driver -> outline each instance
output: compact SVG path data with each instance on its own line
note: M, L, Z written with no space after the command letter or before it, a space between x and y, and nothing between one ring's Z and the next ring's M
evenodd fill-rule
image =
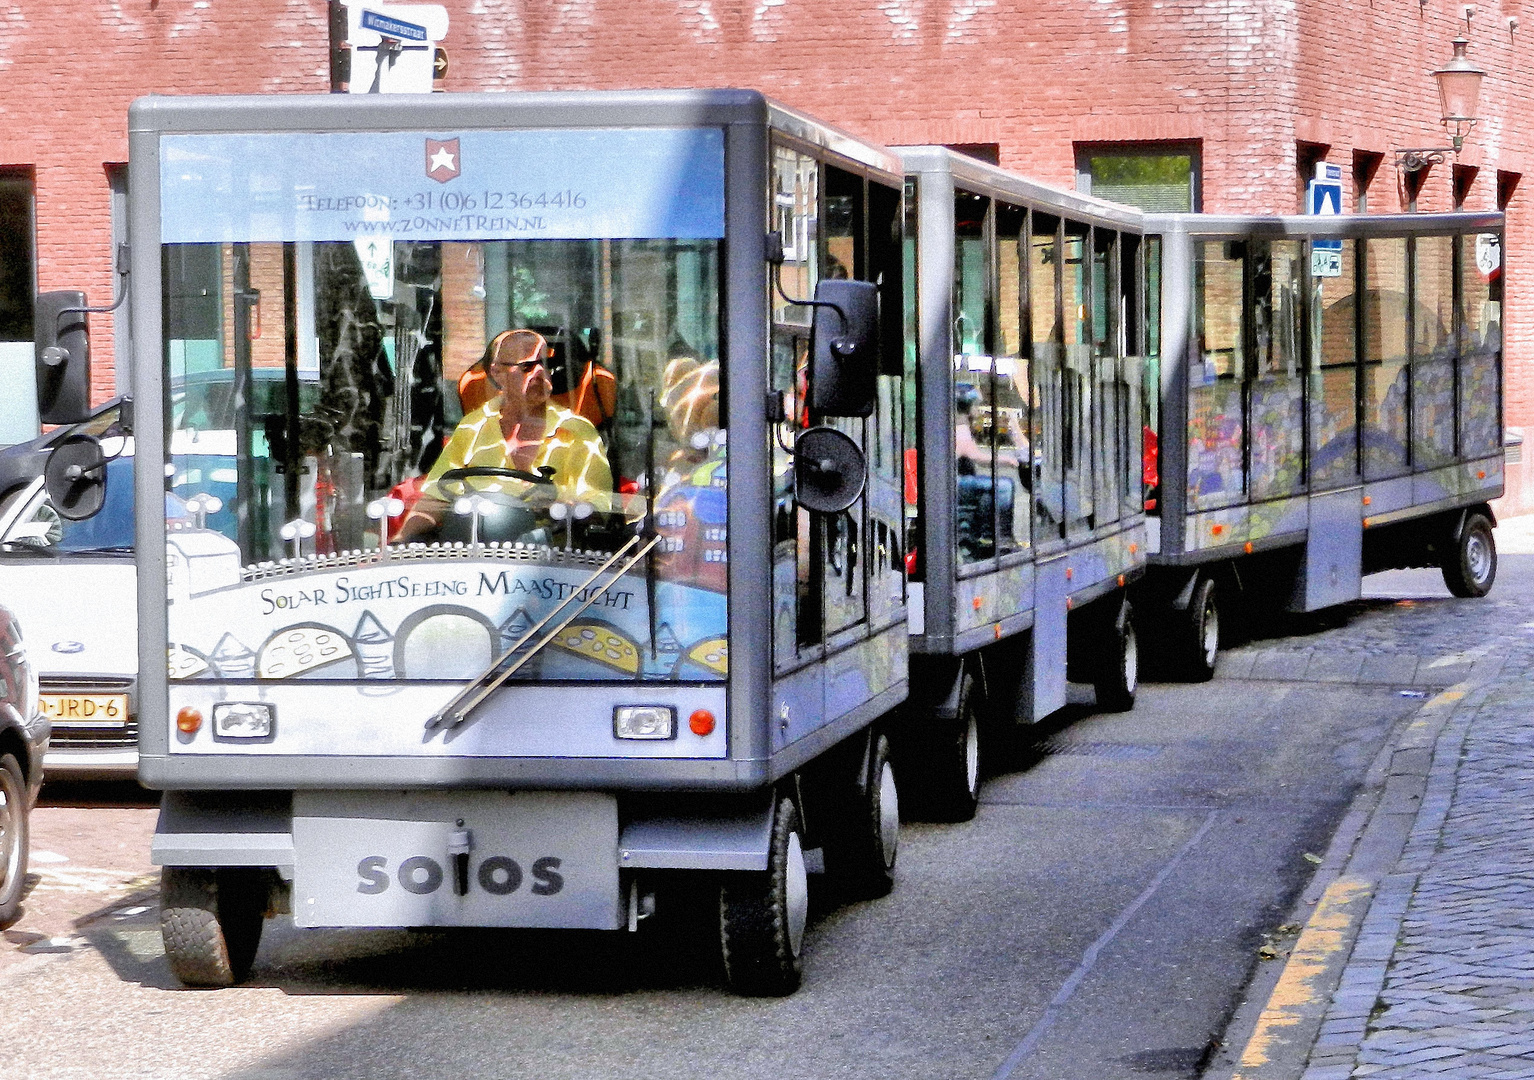
M596 428L586 418L550 403L551 383L544 365L549 348L543 336L533 330L515 329L497 334L487 349L486 376L497 393L463 419L426 477L421 498L401 527L398 539L410 540L440 525L451 498L439 483L447 471L469 467L486 467L532 473L547 469L552 484L538 484L508 476L475 476L463 481L472 491L509 494L534 509L544 509L556 501L571 504L586 503L599 512L610 510L612 479L606 453Z

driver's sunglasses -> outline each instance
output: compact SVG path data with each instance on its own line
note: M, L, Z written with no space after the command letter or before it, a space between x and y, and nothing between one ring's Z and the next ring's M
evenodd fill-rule
M514 362L496 360L491 363L492 368L510 369L514 368L525 374L531 373L536 368L544 367L543 359L535 357L524 361Z

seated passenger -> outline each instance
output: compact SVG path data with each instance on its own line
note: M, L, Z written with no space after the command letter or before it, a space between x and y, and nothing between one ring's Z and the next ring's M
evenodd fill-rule
M551 384L544 366L547 347L544 337L532 330L508 331L494 338L485 376L495 394L464 417L427 475L420 500L399 530L399 540L413 540L441 525L451 501L466 492L505 495L529 509L544 511L554 502L585 503L601 513L610 509L612 480L606 452L596 428L588 420L550 402ZM536 474L546 470L551 484L498 475L462 477L445 487L442 478L452 470L482 467Z

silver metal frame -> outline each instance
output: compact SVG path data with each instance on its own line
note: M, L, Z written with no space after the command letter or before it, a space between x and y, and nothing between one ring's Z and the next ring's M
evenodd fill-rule
M163 415L159 139L162 135L205 132L365 131L677 126L724 127L726 162L723 349L730 447L728 513L730 675L727 683L728 757L721 759L346 757L346 787L489 787L747 791L764 786L875 719L905 696L904 681L835 716L822 715L785 746L779 731L770 647L770 610L749 601L771 593L769 429L762 408L767 389L767 273L765 245L769 133L779 131L899 188L902 175L897 157L747 90L527 94L145 98L130 107L130 224L133 262L134 386L137 409L137 511L141 748L140 777L147 786L165 789L283 789L336 787L338 758L331 756L187 755L170 753L163 501L164 421ZM499 689L484 706L490 712L514 706L517 686Z
M1249 540L1239 534L1228 544L1197 546L1188 535L1191 518L1187 489L1187 381L1196 345L1193 339L1195 244L1207 241L1340 239L1345 241L1494 232L1505 237L1505 217L1498 211L1431 214L1382 214L1327 216L1145 215L1146 233L1163 237L1160 451L1161 496L1158 549L1150 557L1151 568L1192 566L1228 560L1248 553L1300 545L1327 547L1335 538L1336 508L1319 506L1324 497L1356 489L1362 507L1383 496L1385 510L1360 513L1360 528L1394 523L1485 502L1502 495L1500 446L1493 455L1472 458L1458 457L1446 470L1494 461L1495 479L1464 493L1446 493L1427 480L1417 485L1424 490L1400 491L1401 483L1436 471L1415 466L1403 476L1380 480L1359 477L1333 486L1305 490L1284 498L1311 502L1306 525ZM1248 497L1226 509L1236 511L1265 501ZM1341 549L1337 556L1356 565L1357 555ZM1306 609L1337 601L1312 597ZM1498 382L1505 387L1505 365Z

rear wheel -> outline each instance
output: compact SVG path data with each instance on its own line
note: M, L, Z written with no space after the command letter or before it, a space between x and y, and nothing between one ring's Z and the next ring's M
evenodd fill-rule
M1102 658L1098 676L1094 683L1098 708L1103 711L1122 712L1133 708L1138 680L1138 644L1131 605L1125 599L1119 606L1113 620L1106 624L1110 648Z
M1193 592L1181 629L1180 666L1186 678L1194 682L1208 681L1213 677L1218 657L1220 636L1220 619L1216 584L1212 578L1202 578Z
M808 885L797 812L791 799L781 798L775 807L767 871L731 875L720 890L720 936L726 979L732 989L746 996L785 996L794 992L801 983L803 939L808 915Z
M232 986L248 977L259 944L267 899L265 882L259 871L245 868L218 869L167 867L162 871L161 925L167 959L176 978L189 987L211 988Z
M13 754L0 754L0 928L11 926L19 916L28 860L29 826L26 784L19 762Z
M1442 570L1446 585L1455 596L1466 598L1479 598L1488 594L1495 580L1497 567L1497 556L1492 525L1483 514L1475 513L1468 516L1457 540L1446 555Z

